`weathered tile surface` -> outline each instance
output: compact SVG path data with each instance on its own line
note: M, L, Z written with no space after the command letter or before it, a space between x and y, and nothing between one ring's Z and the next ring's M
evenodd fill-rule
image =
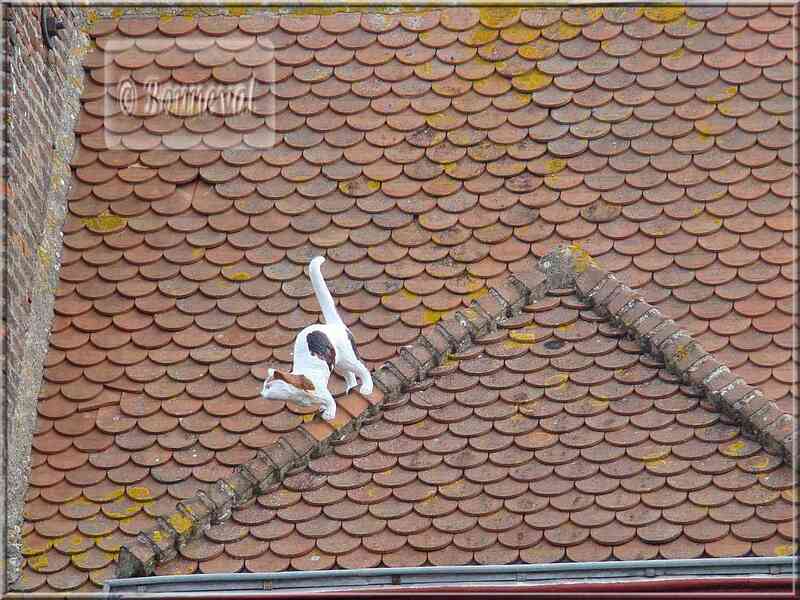
M433 375L361 429L359 435L303 468L183 550L181 560L160 565L156 573L213 572L221 568L247 571L444 565L529 563L699 557L772 556L791 553L795 547L792 531L795 496L790 468L741 435L740 429L679 381L574 295L551 297L527 306L523 315L434 370Z
M122 544L199 488L217 480L303 421L303 410L260 402L257 396L267 363L288 365L294 333L319 317L303 266L316 253L326 253L325 275L368 364L376 367L440 319L513 273L532 270L538 258L561 241L575 242L699 340L704 348L788 412L795 412L793 342L796 260L792 153L796 16L792 9L765 6L745 11L735 7L444 10L417 14L102 21L94 27L98 49L86 58L87 77L56 311L40 402L26 515L26 567L20 590L93 590L112 574L114 555ZM492 383L499 395L484 407L451 402L449 417L408 402L409 423L381 420L373 435L393 437L352 442L312 467L313 478L285 495L268 495L172 565L181 570L258 570L387 564L486 562L634 557L781 553L788 543L787 506L796 497L761 472L782 467L737 437L692 398L670 390L676 386L611 337L594 331L606 326L580 316L565 297L529 317L565 340L583 362L559 365L525 347L523 362L504 357L465 360L427 392L440 399ZM256 80L255 114L125 116L113 96L122 78L141 83L151 76L176 84ZM471 480L470 466L446 465L444 446L470 445L494 481ZM551 414L527 414L501 391L518 378ZM600 387L595 414L570 413L574 390ZM514 417L536 426L529 442L500 424ZM523 455L537 474L515 479L510 473ZM448 498L439 491L461 479L469 497ZM421 463L407 470L400 460L419 445ZM514 345L530 343L522 321L512 328ZM368 508L385 496L392 514L374 515ZM647 493L676 504L647 510ZM633 367L634 382L618 381L618 370ZM587 510L560 505L561 491ZM651 446L668 449L666 456L645 457ZM551 384L569 366L575 378ZM625 395L637 386L662 392ZM512 502L536 494L529 508Z

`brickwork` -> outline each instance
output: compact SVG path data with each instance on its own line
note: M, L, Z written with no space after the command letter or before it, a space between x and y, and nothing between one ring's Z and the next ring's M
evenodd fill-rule
M3 148L3 236L4 268L3 353L6 377L4 381L4 433L9 438L8 455L3 457L7 475L9 506L0 510L7 518L8 539L4 564L8 566L6 581L13 581L18 575L20 559L19 546L22 505L26 490L32 433L36 423L35 406L44 356L47 350L54 295L57 286L62 224L65 213L65 197L70 179L69 162L74 142L72 130L77 115L82 78L80 63L87 39L79 29L85 24L82 10L73 7L55 8L52 13L65 25L49 50L41 37L40 7L5 7L2 14L4 51Z

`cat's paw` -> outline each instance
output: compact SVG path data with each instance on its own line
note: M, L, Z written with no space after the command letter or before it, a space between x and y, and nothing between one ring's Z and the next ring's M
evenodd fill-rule
M346 394L357 385L357 381L356 376L352 372L348 372L345 376L346 390Z
M336 414L336 407L335 403L327 403L320 406L320 410L322 418L326 421L330 421L334 419Z
M371 378L363 381L361 386L358 391L363 395L370 395L373 391L373 383Z
M267 376L263 383L261 394L262 397L266 397L268 393L270 387L274 380L275 369L271 368L267 370Z

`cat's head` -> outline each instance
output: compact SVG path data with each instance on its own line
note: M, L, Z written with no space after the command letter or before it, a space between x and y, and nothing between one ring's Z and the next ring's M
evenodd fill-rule
M283 372L270 368L262 388L261 396L266 399L291 402L304 406L314 406L325 405L333 402L333 396L327 388L320 389L316 388L311 380L306 376Z

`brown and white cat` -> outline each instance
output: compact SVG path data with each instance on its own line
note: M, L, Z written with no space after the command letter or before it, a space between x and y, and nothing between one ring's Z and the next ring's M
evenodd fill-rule
M270 368L260 395L266 399L292 402L301 405L318 405L324 420L332 420L336 413L336 403L328 388L329 378L334 371L345 378L347 392L357 385L357 377L361 382L360 393L367 395L373 392L373 384L370 372L360 360L352 334L341 319L336 309L335 304L321 273L321 266L326 260L320 256L312 259L309 266L311 283L322 313L325 323L311 325L303 329L296 338L293 351L293 367L290 373Z

